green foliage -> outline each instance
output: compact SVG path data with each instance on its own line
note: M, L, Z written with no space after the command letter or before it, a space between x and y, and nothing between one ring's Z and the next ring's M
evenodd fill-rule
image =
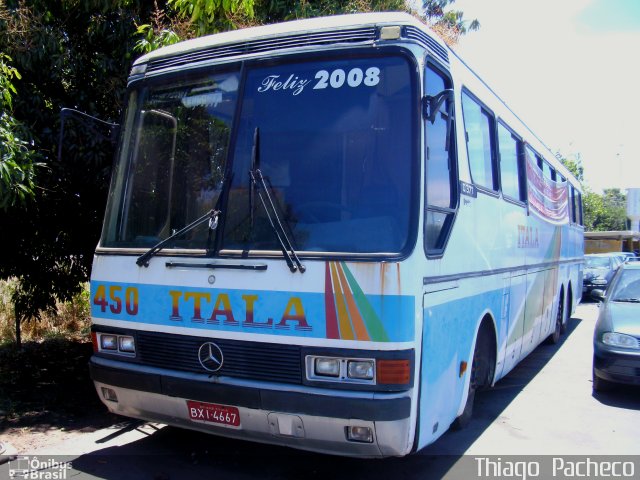
M196 35L199 36L217 32L236 28L236 23L237 19L251 19L254 15L254 0L168 0L168 4L183 18L188 17L195 28Z
M579 153L566 157L558 153L557 157L583 185L582 202L583 200L583 216L585 231L611 231L626 230L626 195L618 189L605 189L603 194L599 194L590 189L584 182L584 170Z
M584 222L586 231L613 231L626 230L627 226L626 209L626 195L616 188L610 189L605 189L602 195L596 193L585 187L583 194Z
M18 71L9 64L13 59L4 53L0 53L0 208L5 210L10 207L23 206L34 196L36 168L35 154L26 138L28 138L28 133L21 123L16 120L13 115L13 96L18 93L13 83L14 79L18 80L22 78Z
M22 75L9 78L19 95L13 92L13 122L2 131L3 155L10 149L14 163L23 167L23 176L19 177L25 186L36 188L37 194L21 208L11 207L0 209L0 278L16 278L20 286L13 296L16 320L36 318L44 311L55 308L56 302L70 300L88 278L94 249L100 234L114 149L110 142L100 140L95 131L74 121L68 121L60 163L57 158L60 108L71 107L111 121L119 118L135 40L131 37L137 26L149 19L152 5L136 0L121 2L34 0L29 2L0 2L0 51L14 59L13 66ZM27 166L43 164L35 176Z
M157 32L156 32L151 24L144 24L137 27L136 34L140 37L134 47L135 51L145 54L162 47L174 44L180 41L180 39L177 33L169 29L164 28Z
M110 122L120 118L129 73L135 52L145 53L186 38L227 29L307 17L347 13L409 9L403 0L155 0L119 0L112 2L93 0L8 0L0 3L0 151L3 155L0 170L0 279L17 278L18 286L12 296L16 320L37 318L42 311L55 308L56 302L70 300L88 277L96 243L100 235L114 153L114 143L101 139L98 125L84 125L70 120L66 122L61 161L57 159L60 108L73 108ZM466 28L462 17L457 14L442 21ZM445 13L432 10L428 18L436 22ZM438 5L447 6L452 2L439 0Z
M481 25L477 19L469 21L464 19L464 15L462 11L449 9L455 2L455 0L423 0L422 6L426 22L449 44L456 44L460 36L479 29Z

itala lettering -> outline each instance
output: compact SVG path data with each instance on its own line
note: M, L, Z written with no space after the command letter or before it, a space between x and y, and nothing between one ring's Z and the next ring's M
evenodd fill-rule
M517 248L539 248L539 231L537 227L534 227L522 225L517 225L518 233Z
M243 308L237 306L233 310L230 295L224 292L212 295L208 292L199 292L170 290L171 307L170 320L182 322L185 316L195 323L231 326L247 328L264 328L289 329L304 331L309 331L313 328L308 324L303 304L300 297L290 297L283 307L278 322L272 317L260 317L257 313L255 308L259 300L259 296L255 294L245 294L241 296Z

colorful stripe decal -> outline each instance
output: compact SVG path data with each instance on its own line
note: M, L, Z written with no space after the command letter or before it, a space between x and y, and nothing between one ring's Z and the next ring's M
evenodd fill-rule
M351 340L355 338L352 330L345 303L341 285L340 284L336 270L337 270L337 266L335 263L331 263L331 271L333 283L333 289L335 296L340 332L340 339Z
M337 338L346 339L368 340L385 342L390 340L384 328L382 321L369 301L352 273L344 262L330 262L325 272L325 296L327 332L332 328L337 315L338 334Z
M334 297L332 293L330 267L329 262L325 262L325 300L326 322L326 338L331 339L340 339L340 334L336 314L336 310Z

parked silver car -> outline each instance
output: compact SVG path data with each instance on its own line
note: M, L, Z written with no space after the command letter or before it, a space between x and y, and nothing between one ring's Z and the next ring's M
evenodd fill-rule
M608 390L613 383L633 384L640 385L640 262L624 263L614 276L606 293L602 290L597 289L592 292L594 297L602 301L598 319L596 323L594 336L593 377L593 390L598 391Z
M590 298L592 290L597 289L605 290L618 267L625 262L623 258L618 251L617 253L590 254L585 256L585 267L583 279L583 298Z

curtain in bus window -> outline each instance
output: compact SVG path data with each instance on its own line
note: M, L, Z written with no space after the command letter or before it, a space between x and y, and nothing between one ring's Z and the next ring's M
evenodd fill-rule
M266 179L271 196L295 247L300 250L326 252L401 252L408 241L412 191L412 73L404 57L372 56L276 64L248 69L233 165L233 177L225 220L223 248L237 250L257 249L279 250L276 239L249 175L251 168L259 168ZM254 145L255 129L259 129L259 145ZM259 152L258 162L251 155L255 146Z

